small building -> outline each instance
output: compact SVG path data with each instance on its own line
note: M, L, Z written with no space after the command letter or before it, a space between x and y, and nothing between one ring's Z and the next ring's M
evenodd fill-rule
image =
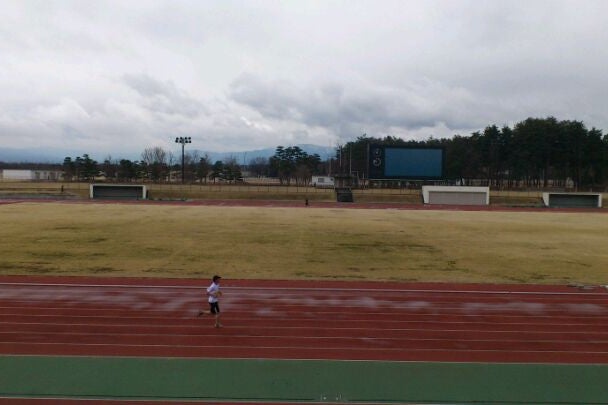
M312 176L312 178L311 183L313 187L324 188L332 188L335 186L334 177L326 176Z
M54 181L61 180L63 172L56 170L45 170L13 169L2 169L0 172L0 179L6 181Z

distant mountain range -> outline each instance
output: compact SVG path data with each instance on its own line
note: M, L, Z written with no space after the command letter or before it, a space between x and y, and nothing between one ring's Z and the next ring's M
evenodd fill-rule
M207 154L212 162L229 158L234 157L239 164L247 164L252 160L259 157L268 158L274 155L276 151L276 148L270 148L238 152L225 152L223 153L199 151L200 156ZM307 144L297 145L298 146L309 155L318 154L323 161L329 158L335 156L335 148Z
M65 157L75 158L84 154L88 153L90 157L98 162L102 162L107 156L96 155L93 151L77 151L60 149L42 148L17 149L0 147L0 162L9 163L63 163ZM259 157L268 158L275 154L276 147L263 149L234 152L210 152L201 150L197 150L200 156L208 155L212 162L233 157L239 164L248 164L251 160ZM335 155L335 148L316 145L303 144L298 146L308 154L318 154L323 161ZM137 161L141 160L141 154L132 156L116 156L112 155L113 158Z

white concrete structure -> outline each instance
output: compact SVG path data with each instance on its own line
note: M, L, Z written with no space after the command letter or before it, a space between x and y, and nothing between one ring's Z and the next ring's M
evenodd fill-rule
M90 199L127 199L136 200L147 199L147 189L145 185L133 184L126 185L114 184L90 184Z
M312 178L311 183L313 187L324 188L322 187L332 188L335 186L334 177L326 176L312 176Z
M0 179L7 181L32 180L40 181L45 180L61 180L62 176L62 172L54 170L34 170L12 169L4 169L0 171Z
M545 192L542 196L544 205L548 207L577 207L600 208L602 207L602 193L577 193L555 192Z
M489 187L448 186L422 186L423 202L427 204L460 205L489 205L490 197Z

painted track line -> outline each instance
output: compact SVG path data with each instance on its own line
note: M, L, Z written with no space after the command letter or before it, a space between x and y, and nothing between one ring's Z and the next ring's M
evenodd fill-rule
M507 290L493 290L425 289L367 288L345 288L323 287L264 287L236 286L222 287L225 292L235 291L241 294L248 291L258 292L279 291L283 294L287 292L316 292L338 294L343 292L348 293L353 292L370 294L378 291L384 296L391 293L408 294L408 293L433 294L495 295L552 296L575 296L608 298L608 293L604 286L590 286L600 292L592 291L529 291ZM137 289L154 290L158 289L177 290L193 290L202 291L206 286L169 285L141 284L99 284L77 283L46 283L0 282L0 286L15 287L56 287L79 288L93 288Z

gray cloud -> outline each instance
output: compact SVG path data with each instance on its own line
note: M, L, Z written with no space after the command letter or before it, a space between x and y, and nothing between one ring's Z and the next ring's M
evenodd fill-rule
M604 107L608 81L604 71L608 60L604 37L608 37L608 26L604 20L608 6L604 0L573 1L569 0L494 1L464 0L359 0L328 2L219 2L181 1L125 2L116 0L43 2L25 0L0 3L3 23L0 29L0 147L67 147L116 155L127 151L134 156L152 145L172 149L175 135L192 136L197 149L222 152L304 143L331 145L351 140L363 133L373 136L393 135L407 139L467 135L490 124L513 124L530 116L585 120L586 125L608 130L608 113Z
M233 82L230 87L229 97L236 102L249 107L268 119L282 121L296 121L307 126L330 128L342 138L360 135L361 128L374 128L386 134L393 128L401 128L405 131L432 127L443 125L451 129L465 128L474 119L468 112L471 108L479 107L480 101L464 89L448 87L442 84L429 81L423 81L402 87L385 87L368 83L340 83L311 84L299 86L285 81L279 82L265 81L258 77L250 75L243 75Z
M133 75L135 74L128 74L123 76L122 81L130 88L136 91L142 97L142 104L148 108L153 112L174 115L182 115L186 117L194 118L202 113L207 112L205 106L199 101L184 94L184 92L179 90L173 82L169 81L163 82L156 80L145 74Z

